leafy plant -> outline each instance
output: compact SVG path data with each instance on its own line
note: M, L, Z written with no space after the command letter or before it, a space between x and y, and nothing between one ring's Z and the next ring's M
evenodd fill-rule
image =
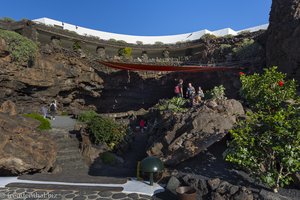
M158 45L164 45L164 43L159 41L157 41L153 44Z
M240 35L247 35L251 33L250 31L246 30L245 31L241 31L237 34Z
M209 91L209 95L207 95L211 98L209 99L218 100L225 100L226 98L225 93L225 89L223 85L219 85L221 86L216 86L211 90Z
M2 30L0 28L0 38L3 38L6 42L8 46L8 50L11 54L12 57L14 61L21 63L27 62L31 59L35 58L37 53L38 47L33 41L17 33L12 31Z
M78 117L78 120L81 122L88 123L94 118L98 116L100 116L94 111L87 111L80 113Z
M25 117L27 117L38 120L40 123L40 125L38 127L39 130L47 130L51 129L51 125L48 119L45 119L43 116L36 113L31 113L27 114L24 114Z
M282 187L289 184L292 180L292 174L300 170L300 114L300 107L287 106L289 107L286 109L281 109L276 112L271 114L267 114L261 111L254 113L247 113L247 119L238 123L236 128L230 131L233 138L233 140L230 144L226 160L237 164L248 171L250 174L266 183L276 191L280 185Z
M132 48L128 47L123 48L119 49L118 53L120 57L121 56L128 58L131 57L132 53Z
M122 141L127 132L127 127L121 125L113 121L112 119L106 118L100 116L96 116L93 118L87 123L88 125L87 127L90 134L94 137L95 141L95 143L105 143L112 149Z
M0 19L1 21L8 22L15 22L15 20L9 17L4 17Z
M177 97L173 97L172 99L166 100L162 100L155 106L161 111L165 111L167 110L175 112L183 112L187 110L186 105L188 102L189 101L183 98Z
M82 48L81 47L81 46L79 41L75 41L73 44L73 47L72 47L74 51L76 51Z
M275 67L264 69L264 74L260 75L256 73L252 75L246 75L242 74L240 78L242 84L242 88L240 92L243 98L247 101L251 108L257 110L270 111L276 109L280 107L284 101L295 98L296 94L296 84L295 80L285 80L286 75L280 72L277 72L277 67L273 66Z
M264 74L260 75L259 74L247 75L240 73L242 85L241 93L254 112L248 112L245 120L239 121L236 127L230 131L233 139L230 143L227 155L226 160L234 163L247 170L250 174L259 179L273 188L275 192L278 191L279 186L283 187L292 181L291 175L300 170L300 111L300 103L299 98L296 94L296 82L293 80L284 80L287 75L276 71L277 67L273 67L269 69L264 69Z
M123 44L127 44L127 42L123 40L117 40L118 43Z
M252 39L245 38L242 42L236 44L238 45L232 50L236 55L239 59L244 59L253 57L257 55L257 51L258 53L261 49L260 45L257 43Z
M204 41L209 41L213 40L217 38L218 37L212 34L211 34L208 33L203 35L199 38Z

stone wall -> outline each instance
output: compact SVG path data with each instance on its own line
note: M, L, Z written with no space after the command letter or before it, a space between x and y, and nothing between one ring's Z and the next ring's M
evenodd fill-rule
M300 82L300 0L273 0L272 7L270 15L270 25L267 32L268 37L267 40L266 52L267 66L271 66L275 65L279 67L280 71L287 73L290 78L294 78Z

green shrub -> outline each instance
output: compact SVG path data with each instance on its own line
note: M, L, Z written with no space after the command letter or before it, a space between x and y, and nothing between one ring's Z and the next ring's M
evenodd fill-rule
M117 40L113 38L112 38L107 41L113 42L117 42Z
M81 122L88 123L94 118L98 116L100 116L94 111L87 111L80 113L78 117L78 120Z
M247 119L238 123L235 129L231 130L230 132L234 140L230 144L226 160L236 164L247 170L251 175L261 180L277 191L279 186L283 187L293 181L291 175L300 170L300 109L299 105L297 107L293 106L288 106L288 108L282 108L271 114L260 111L256 113L247 113Z
M226 98L225 93L225 89L223 85L219 85L221 86L215 86L212 90L208 91L208 95L207 95L209 99L218 100L225 100Z
M81 46L79 41L75 41L73 44L73 47L72 47L74 51L76 51L82 48L81 47Z
M240 72L242 85L241 93L254 112L248 112L245 120L239 121L235 128L229 131L234 139L230 143L227 155L225 160L235 163L248 171L253 176L259 179L273 188L275 192L278 191L279 186L284 186L289 184L292 180L292 176L295 172L300 170L300 113L300 103L299 98L296 94L296 82L293 80L285 80L286 75L276 71L277 67L273 67L269 69L264 69L264 75L254 74L248 76Z
M189 101L183 98L177 97L173 97L172 99L166 100L161 100L155 107L157 108L161 111L167 111L167 110L175 112L183 112L187 110L186 106L188 102Z
M39 122L40 120L40 125L38 127L39 130L47 130L51 129L51 125L48 119L46 119L42 116L36 113L30 113L28 114L24 114L25 117L27 117L38 120Z
M223 38L228 39L230 39L234 37L234 35L230 34L226 34L228 35L223 36Z
M242 31L237 34L239 35L247 35L251 33L250 31L246 30L244 31Z
M208 33L203 35L199 38L204 41L209 41L213 40L217 38L218 37L212 34L211 34Z
M13 60L20 63L28 62L30 59L34 59L35 58L37 53L38 47L33 41L17 33L12 31L2 30L0 28L0 38L3 38L6 42L8 46L8 50L11 54Z
M126 41L122 40L117 40L118 43L123 44L128 44Z
M116 162L116 158L114 154L109 152L105 152L101 154L100 157L103 163L106 164L111 165L115 163Z
M159 41L157 41L153 44L158 45L164 45L164 43Z
M232 46L229 44L221 44L218 49L217 48L215 52L216 56L224 55L230 53L232 50Z
M88 130L90 134L94 137L95 141L95 143L105 143L112 149L122 141L127 132L127 128L115 122L111 119L102 117L100 116L96 116L91 119L87 124L88 124Z
M1 21L8 22L15 22L15 20L9 17L2 17L4 18L0 18Z
M121 56L128 58L131 57L132 53L132 48L128 47L123 48L119 49L118 53L120 57Z
M276 71L277 67L273 67L268 69L264 69L264 74L260 75L256 73L252 75L241 75L240 80L241 78L242 87L240 92L242 96L250 106L252 109L266 111L270 111L276 109L280 107L284 101L286 101L290 99L294 99L296 95L296 84L295 80L285 80L286 76L285 74Z
M234 50L232 50L239 59L244 59L248 58L255 57L261 49L261 46L252 39L245 38L242 42L236 44L238 45L232 49Z

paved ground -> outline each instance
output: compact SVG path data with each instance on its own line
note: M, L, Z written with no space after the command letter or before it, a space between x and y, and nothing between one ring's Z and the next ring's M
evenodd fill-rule
M50 120L51 126L53 128L58 128L68 130L73 130L74 128L74 126L76 122L77 121L69 116L57 116L56 115L55 120Z
M9 185L5 188L0 188L0 200L9 199L23 200L52 199L50 200L71 199L78 200L93 199L110 200L119 199L126 200L141 199L139 200L152 199L148 196L134 193L129 194L120 192L125 188L119 187L103 187L75 186L51 185L30 184L26 183L14 183ZM113 170L111 169L104 171L107 173L100 173L96 176L90 176L85 168L79 170L71 165L63 165L63 172L58 174L40 174L21 176L22 180L56 181L61 182L65 181L77 183L86 183L123 184L127 180L123 178L114 178L108 177L110 171L111 170L112 174L120 169ZM53 130L48 133L53 135L56 140L61 143L59 146L59 151L65 152L66 150L70 151L70 145L78 148L78 145L72 143L72 139L76 140L76 138L67 138L71 136L68 132L74 129L75 120L68 116L56 116L55 120L50 120ZM138 154L129 154L130 160L138 159L135 156L141 156L139 151ZM144 137L138 136L136 142L145 144ZM76 152L72 150L72 155L66 154L65 159L75 156ZM73 163L78 162L78 165L83 165L78 161L78 157L74 158L75 160L67 162L68 163L72 161ZM128 169L133 167L133 165L126 164ZM135 147L131 152L138 152ZM81 154L78 151L77 154ZM135 173L135 170L131 171Z
M43 189L21 188L15 188L12 187L8 188L0 188L0 199L3 200L47 200L86 200L92 199L99 200L113 200L117 199L128 200L147 200L151 199L151 197L134 193L128 194L123 193L119 192L105 191L98 192L100 191L84 190L55 190Z

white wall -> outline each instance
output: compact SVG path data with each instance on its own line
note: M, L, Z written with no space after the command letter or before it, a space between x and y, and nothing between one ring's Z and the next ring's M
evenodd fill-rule
M33 20L35 23L39 23L51 26L61 26L65 30L73 31L79 34L78 35L99 37L101 39L106 40L113 39L118 40L122 40L128 43L135 43L140 40L144 44L153 44L156 42L161 42L165 44L180 42L190 41L198 39L205 34L209 33L218 36L224 36L229 34L233 35L237 35L240 31L248 31L252 32L257 31L261 29L266 30L269 24L260 25L260 26L253 27L238 31L235 31L229 28L222 29L213 31L210 31L206 29L195 32L175 35L161 36L140 36L120 34L99 31L82 27L51 19L47 18L40 18Z

